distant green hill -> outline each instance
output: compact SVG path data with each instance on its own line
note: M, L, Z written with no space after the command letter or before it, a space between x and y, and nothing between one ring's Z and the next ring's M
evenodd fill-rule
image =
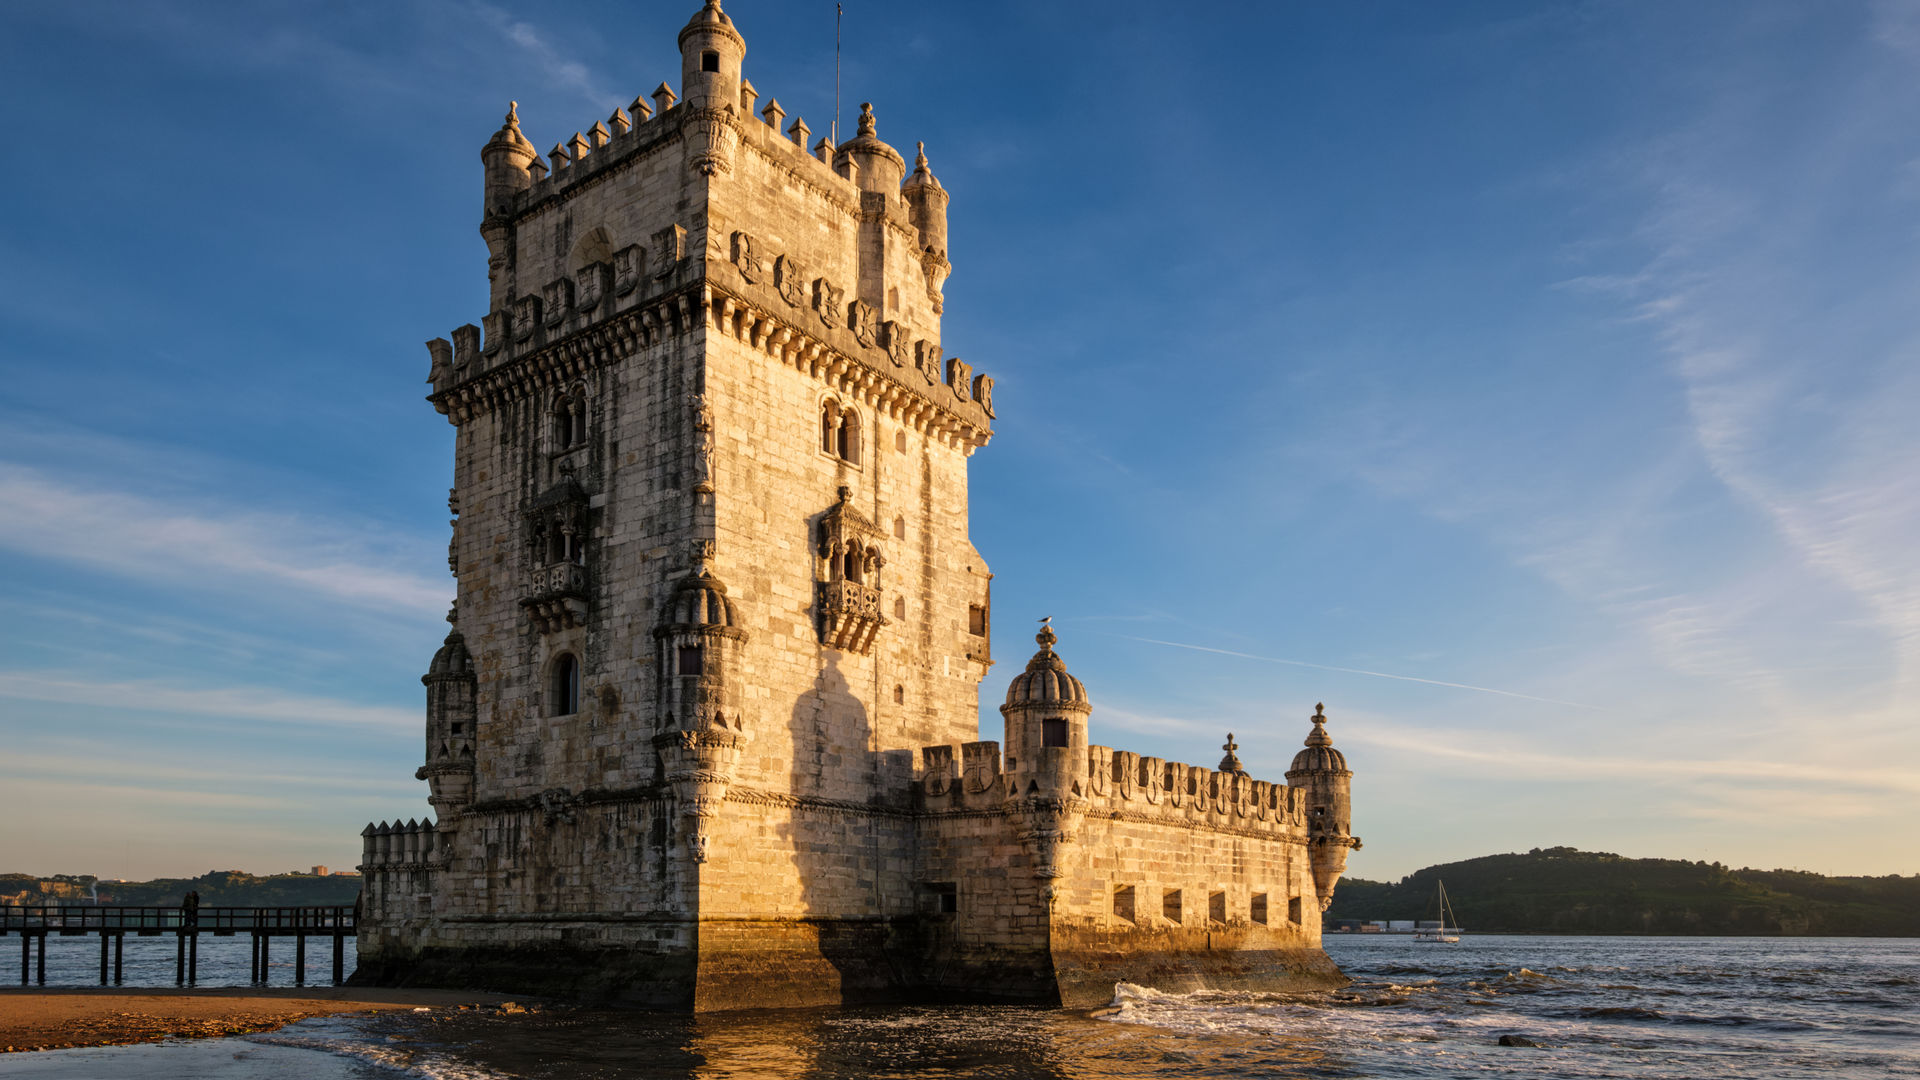
M324 906L353 904L360 890L360 876L289 874L260 877L240 871L214 871L196 878L126 882L100 881L84 875L57 875L49 879L19 874L0 874L0 903L72 905L91 903L95 891L102 905L149 906L177 906L188 891L198 891L202 907Z
M1590 934L1916 936L1920 936L1920 876L1832 877L1797 871L1731 870L1717 863L1634 858L1557 846L1521 854L1496 855L1425 868L1394 884L1347 878L1339 884L1326 919L1399 920L1432 918L1437 879L1444 881L1458 922L1470 931Z

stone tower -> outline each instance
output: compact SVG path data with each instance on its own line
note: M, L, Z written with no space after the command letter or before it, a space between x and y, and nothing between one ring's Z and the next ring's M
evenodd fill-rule
M528 918L588 909L636 921L596 922L592 939L632 951L636 966L666 954L715 972L747 912L793 927L860 928L911 903L902 836L876 838L870 864L838 873L799 854L868 830L820 807L908 804L916 746L977 737L977 685L988 669L989 570L967 538L967 457L991 438L991 380L941 350L947 195L921 156L911 178L863 105L856 138L832 147L742 79L746 43L718 3L707 2L680 31L681 77L538 155L514 108L481 152L490 306L485 318L430 344L432 401L457 429L449 560L459 584L454 626L429 675L428 778L439 823L413 846L432 850L445 868L432 892L382 897L396 921L480 919L458 942L372 937L368 966L521 972ZM692 993L686 978L662 997Z
M992 438L992 380L942 351L948 196L920 147L911 173L863 104L855 137L835 147L744 79L745 38L712 0L680 30L681 76L538 154L513 106L480 155L490 304L481 321L429 342L431 402L456 428L449 565L459 584L451 631L429 665L425 781L438 819L367 826L358 981L499 988L696 1010L831 1002L911 993L1048 1003L1106 1001L1116 979L1172 988L1327 986L1341 979L1318 945L1319 911L1340 870L1312 855L1300 790L1092 745L1087 689L1064 668L1050 627L1005 697L1006 747L978 739L978 686L990 668L991 573L968 539L968 456Z

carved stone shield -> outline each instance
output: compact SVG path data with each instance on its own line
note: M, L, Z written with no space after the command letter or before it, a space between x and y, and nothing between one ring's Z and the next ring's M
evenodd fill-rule
M575 277L575 302L579 310L590 315L597 311L607 294L609 269L607 264L595 262L585 267Z
M743 232L734 232L733 239L731 260L748 283L758 282L760 274L760 265L754 251L754 241L750 234Z
M895 367L905 367L912 351L909 332L903 325L895 321L890 320L881 323L881 334L888 356Z
M916 341L916 366L930 386L941 382L940 363L942 348L938 345L924 340Z
M994 785L1000 773L1000 757L998 744L990 742L963 744L963 782L966 791L977 793L985 792Z
M807 304L807 286L804 280L804 273L795 259L783 254L776 259L774 271L776 289L789 304L796 307Z
M972 388L972 396L981 406L987 415L991 418L996 416L992 400L992 393L994 382L991 376L984 374L979 374L974 376Z
M937 797L946 795L953 787L955 776L954 750L952 746L942 745L923 748L923 758L925 766L925 789L928 795Z
M857 341L864 347L872 347L876 341L875 311L872 306L861 300L854 300L848 307L848 327L853 333Z
M639 245L631 245L614 254L614 290L618 296L627 296L637 287L645 269L645 252Z
M515 302L512 317L514 338L519 341L523 341L533 336L541 322L541 298L536 296L525 296Z
M825 278L815 279L813 297L815 310L821 322L826 326L833 327L843 325L846 316L844 305L845 289L835 286Z
M957 398L964 400L968 399L972 367L956 357L947 361L947 384Z
M543 304L545 311L545 321L548 326L556 326L563 322L571 312L573 307L573 282L564 278L547 284L543 290Z
M483 353L490 355L498 352L504 344L509 331L509 313L503 310L490 313L483 317Z

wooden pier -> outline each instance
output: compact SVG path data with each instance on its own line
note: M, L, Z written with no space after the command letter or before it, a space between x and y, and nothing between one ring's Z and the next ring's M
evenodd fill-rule
M129 934L144 937L173 936L176 940L176 985L193 985L197 980L199 936L231 937L245 934L252 938L251 982L265 985L272 939L292 937L295 945L295 985L305 985L307 941L310 936L332 940L332 983L344 982L344 940L357 932L353 906L257 907L202 907L192 911L177 907L0 905L0 937L20 934L20 983L27 986L36 967L38 983L44 985L47 936L77 937L97 934L100 939L99 984L108 985L110 960L113 985L121 984L124 938Z

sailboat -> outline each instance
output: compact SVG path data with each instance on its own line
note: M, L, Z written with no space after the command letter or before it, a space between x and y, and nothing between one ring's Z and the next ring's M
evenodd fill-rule
M1437 896L1440 915L1440 925L1436 928L1417 929L1413 938L1415 942L1443 943L1457 943L1461 940L1455 917L1452 913L1443 882L1438 882L1438 891Z

